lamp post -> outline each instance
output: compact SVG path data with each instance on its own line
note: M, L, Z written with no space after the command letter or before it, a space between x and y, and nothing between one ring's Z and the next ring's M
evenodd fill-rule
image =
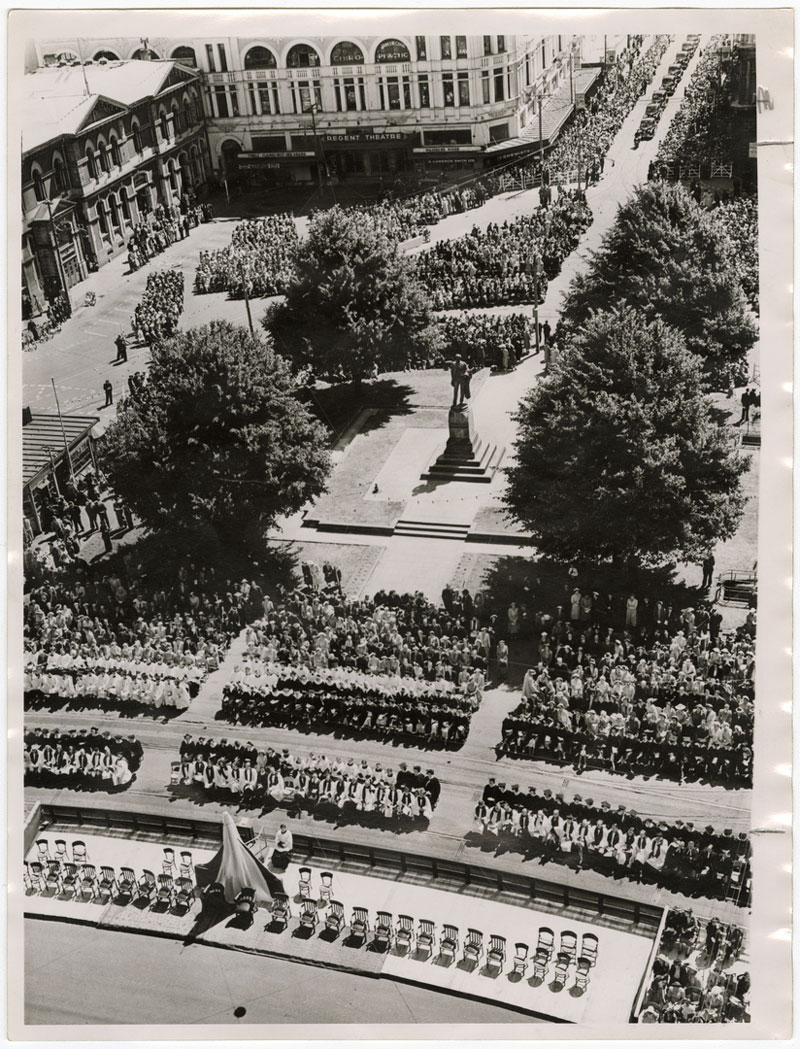
M315 157L317 161L317 170L319 189L323 189L323 169L325 165L324 154L319 144L316 123L316 113L318 110L318 105L316 102L302 112L312 115L312 131L314 139L314 147Z
M244 266L244 261L240 259L239 265L240 273L242 280L244 296L249 328L251 335L255 335L251 312L249 300L247 281L247 275Z
M540 351L539 314L539 288L540 266L540 259L537 255L534 261L534 313L535 335L535 345L537 355Z
M59 277L63 295L64 295L70 314L71 314L71 303L67 281L60 252L56 228L53 215L51 202L50 198L46 198L45 201L48 211L50 229Z

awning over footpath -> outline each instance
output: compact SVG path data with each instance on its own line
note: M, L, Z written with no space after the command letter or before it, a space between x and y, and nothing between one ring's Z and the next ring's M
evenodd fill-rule
M559 132L573 111L575 105L573 97L587 93L601 74L601 68L594 66L576 69L572 76L573 87L571 92L569 76L565 78L553 94L548 97L542 107L542 127L541 142L546 146L552 145ZM490 157L538 148L540 142L538 112L534 106L528 124L519 136L487 147L485 155Z
M23 426L23 485L26 486L64 458L64 438L71 452L85 437L91 434L92 427L100 420L95 416L62 415L61 420L57 414L36 414L31 415L29 422Z

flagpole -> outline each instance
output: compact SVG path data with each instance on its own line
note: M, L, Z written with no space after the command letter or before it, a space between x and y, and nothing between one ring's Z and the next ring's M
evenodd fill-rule
M53 389L58 415L61 428L66 458L69 467L70 477L74 484L75 478L73 465L65 431L63 419L58 398L54 380L51 376L51 382Z

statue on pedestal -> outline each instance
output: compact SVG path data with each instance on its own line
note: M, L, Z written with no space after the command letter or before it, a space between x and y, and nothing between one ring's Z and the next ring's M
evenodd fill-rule
M453 398L452 407L464 410L466 406L465 402L470 396L470 374L468 366L458 353L450 366L451 382L453 389Z

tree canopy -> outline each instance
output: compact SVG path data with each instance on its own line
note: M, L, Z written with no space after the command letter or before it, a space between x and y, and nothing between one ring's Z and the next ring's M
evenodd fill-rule
M148 381L137 398L125 400L105 437L102 464L114 488L148 526L194 527L207 524L232 539L270 526L279 515L296 512L311 498L322 494L329 469L325 430L294 397L294 380L287 362L273 352L269 339L254 337L245 329L220 320L180 333L154 348Z
M336 207L315 216L295 258L295 276L287 288L285 301L268 309L263 325L272 333L279 351L291 359L296 367L309 366L322 377L364 378L377 363L379 371L400 369L417 356L427 357L438 338L433 324L428 302L410 260L399 254L398 245L365 213L350 213Z
M578 330L593 312L624 304L640 309L649 321L658 316L682 333L689 350L701 357L705 387L720 390L747 380L747 354L757 339L757 328L749 313L733 243L711 213L706 213L682 187L654 181L636 189L618 211L617 219L592 257L588 269L574 278L565 298L561 320L566 332Z
M530 530L541 552L564 562L618 559L651 567L675 560L696 560L735 531L746 501L739 482L749 463L734 447L730 433L714 422L711 406L702 390L699 360L687 350L683 337L658 319L652 320L628 307L595 314L565 347L550 375L526 395L515 418L519 426L515 460L508 470L506 504L512 515Z

